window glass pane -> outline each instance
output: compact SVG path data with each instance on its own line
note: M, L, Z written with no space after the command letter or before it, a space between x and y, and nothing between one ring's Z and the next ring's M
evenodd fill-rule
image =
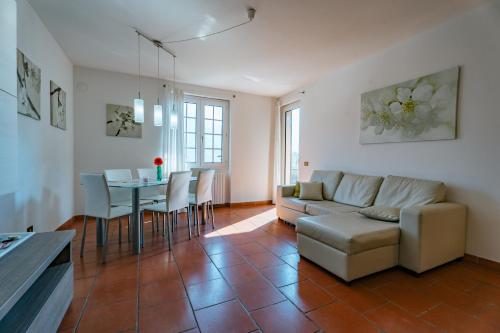
M213 133L213 120L205 120L205 124L204 131L206 133Z
M189 133L187 134L186 135L186 148L196 148L196 135L194 134Z
M184 117L186 117L187 108L187 104L189 103L184 102L183 113Z
M204 162L211 163L213 162L212 153L212 149L204 149Z
M213 136L214 140L214 144L213 147L217 149L221 149L222 147L222 136L220 135L215 135Z
M185 107L187 105L187 116L192 118L196 118L196 105L195 103L185 103Z
M222 120L223 113L222 112L222 107L214 107L214 119L218 120Z
M214 126L213 133L216 134L222 134L222 121L214 121Z
M214 162L218 163L222 162L222 150L214 150Z
M207 105L205 107L205 118L208 119L213 119L213 106Z
M196 132L196 120L191 118L186 118L186 122L187 126L186 128L186 132Z
M184 162L191 163L195 163L196 161L196 149L186 149L186 161Z
M205 148L213 148L213 136L211 135L205 135L204 138L204 144Z

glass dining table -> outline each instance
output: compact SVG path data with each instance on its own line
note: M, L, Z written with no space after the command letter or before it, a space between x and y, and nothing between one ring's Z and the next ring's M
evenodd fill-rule
M131 233L133 252L134 254L138 254L141 252L142 238L141 232L143 229L141 225L140 189L143 188L159 186L164 186L168 184L168 179L163 179L161 180L151 180L145 181L141 180L123 181L112 181L108 182L108 187L115 188L130 189L132 193L132 204ZM98 221L96 225L97 231L97 245L101 246L104 239L104 229L101 221ZM197 182L197 177L191 177L191 182Z

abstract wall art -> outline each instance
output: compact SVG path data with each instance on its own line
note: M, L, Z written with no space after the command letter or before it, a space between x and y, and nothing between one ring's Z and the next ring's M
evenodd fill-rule
M361 96L361 119L360 144L394 142L400 142L456 139L456 125L457 97L459 74L459 66L446 70L364 93Z
M51 125L55 127L59 128L66 131L66 92L59 87L54 81L50 81L50 107Z
M106 127L106 135L109 136L121 137L138 138L142 138L142 124L134 123L134 112L132 107L112 104L107 104L106 107L107 120Z
M17 83L18 105L17 107L18 113L32 118L37 120L41 119L40 105L41 105L40 99L41 79L41 70L28 58L19 50L17 50Z

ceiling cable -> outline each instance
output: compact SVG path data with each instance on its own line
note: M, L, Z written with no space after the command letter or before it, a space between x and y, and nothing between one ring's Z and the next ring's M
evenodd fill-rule
M250 7L251 8L247 8L247 12L248 20L242 23L227 28L219 31L200 36L197 36L179 40L166 41L162 41L162 43L168 44L173 43L178 43L190 41L195 40L202 39L216 35L220 34L239 27L245 25L249 23L254 19L256 11L255 9Z

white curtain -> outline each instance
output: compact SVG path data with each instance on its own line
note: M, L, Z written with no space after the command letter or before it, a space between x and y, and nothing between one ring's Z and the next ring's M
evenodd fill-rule
M274 168L273 179L272 198L272 202L275 203L276 199L276 194L277 186L281 184L282 179L281 152L281 138L282 134L281 123L281 103L279 99L275 103L274 118Z
M162 147L162 153L164 160L164 171L166 176L173 171L180 171L184 169L184 165L183 132L184 128L183 121L184 93L181 89L173 88L172 85L166 85L164 89L163 116L163 129L162 134L163 138Z

